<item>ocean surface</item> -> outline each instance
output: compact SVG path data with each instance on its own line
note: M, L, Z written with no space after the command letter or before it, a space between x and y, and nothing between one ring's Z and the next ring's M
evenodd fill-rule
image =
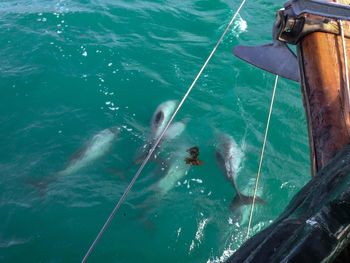
M0 0L0 262L80 262L139 167L132 162L151 134L150 121L158 105L169 100L180 101L238 8L240 1L216 0L205 1L89 0ZM185 131L162 143L157 154L167 163L165 167L153 161L147 165L89 258L88 262L223 262L245 241L250 207L240 207L239 216L230 210L230 203L235 194L232 184L225 179L215 160L215 150L220 149L219 134L228 134L233 138L242 154L238 155L237 184L243 194L252 195L255 183L275 76L243 62L232 55L232 48L238 44L253 45L270 43L275 11L282 7L284 1L248 0L174 120L186 124ZM306 121L299 84L280 78L278 83L257 194L267 201L269 205L255 205L250 236L265 228L281 213L293 196L310 179L310 164ZM186 149L198 145L203 166L186 167L184 160L188 155ZM115 134L111 132L115 126L120 127Z

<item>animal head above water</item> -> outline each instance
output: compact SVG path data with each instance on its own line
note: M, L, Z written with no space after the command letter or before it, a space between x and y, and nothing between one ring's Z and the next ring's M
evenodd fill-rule
M155 139L159 137L162 132L169 121L176 108L178 104L179 103L175 100L171 100L163 102L159 105L153 115L151 122L151 135L152 139Z

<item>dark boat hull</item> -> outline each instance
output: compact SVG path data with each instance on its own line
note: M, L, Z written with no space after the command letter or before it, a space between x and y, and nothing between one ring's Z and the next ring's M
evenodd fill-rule
M332 262L336 257L346 246L350 241L350 143L325 167L306 185L297 194L291 201L284 211L269 227L252 237L237 250L227 261L229 263L246 262L244 263L273 262Z

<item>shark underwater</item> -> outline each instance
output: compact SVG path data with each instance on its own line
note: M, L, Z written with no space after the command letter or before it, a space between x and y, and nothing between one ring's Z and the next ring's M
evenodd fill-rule
M176 108L179 103L175 100L170 100L164 102L159 105L153 115L151 120L150 127L151 132L149 137L146 142L146 143L135 155L133 162L134 165L141 163L145 159L147 155L154 145L157 140L164 130ZM182 133L184 131L186 124L181 121L174 123L170 125L163 137L162 141L158 144L157 148L159 148L161 142L165 140L171 140ZM156 152L151 156L151 160L161 162L160 158L156 156Z
M231 211L235 211L242 206L251 204L253 197L244 195L240 192L236 182L236 178L239 171L241 167L241 160L243 157L243 153L234 140L230 135L226 134L222 134L219 138L220 143L218 148L216 149L215 156L216 161L226 180L231 182L236 192L235 196L230 203L230 207ZM256 204L262 204L266 205L268 203L260 197L256 196L255 201Z
M120 127L114 126L103 130L98 133L92 137L92 139L88 142L86 146L80 150L75 154L73 159L71 160L66 168L58 173L58 176L64 176L72 174L77 172L83 168L91 164L95 161L103 156L110 151L114 144L121 130Z

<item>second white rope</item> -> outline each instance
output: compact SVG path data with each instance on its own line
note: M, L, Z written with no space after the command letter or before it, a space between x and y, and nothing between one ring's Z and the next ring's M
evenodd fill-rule
M343 51L344 62L345 72L346 85L347 93L348 111L349 115L350 113L350 90L348 66L347 60L346 45L344 33L343 24L342 20L339 20L339 28L341 35ZM335 2L338 3L338 1Z
M274 87L271 101L269 113L266 128L265 133L262 150L261 152L259 166L256 181L255 185L253 198L251 208L248 226L246 235L246 239L248 239L252 218L254 207L257 190L260 173L261 169L264 152L269 126L272 110L275 94L276 89L278 80L278 75L276 75Z

